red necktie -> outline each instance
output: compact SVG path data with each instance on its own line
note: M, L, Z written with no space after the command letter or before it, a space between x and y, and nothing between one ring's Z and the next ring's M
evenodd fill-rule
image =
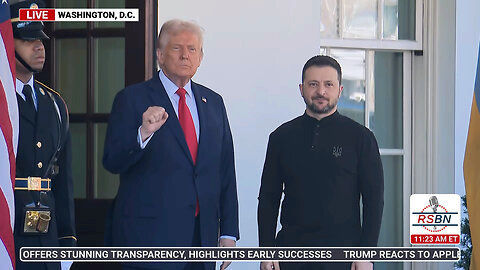
M193 120L189 109L186 103L186 99L185 97L186 91L184 88L180 88L175 92L180 98L178 106L178 115L179 121L185 136L186 142L188 147L194 164L196 163L196 159L198 146L195 128ZM195 216L198 216L199 210L198 198L197 201Z

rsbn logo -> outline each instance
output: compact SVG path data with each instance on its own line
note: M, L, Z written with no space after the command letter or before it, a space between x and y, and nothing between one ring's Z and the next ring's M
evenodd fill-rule
M449 226L456 226L460 225L456 223L452 223L452 215L458 215L458 212L449 212L444 206L439 203L437 196L430 196L428 203L420 212L413 212L414 215L418 215L417 223L411 224L414 226L421 226L427 230L431 232L439 232L445 229Z
M410 235L412 244L458 244L460 237L460 197L456 194L413 194L410 198Z

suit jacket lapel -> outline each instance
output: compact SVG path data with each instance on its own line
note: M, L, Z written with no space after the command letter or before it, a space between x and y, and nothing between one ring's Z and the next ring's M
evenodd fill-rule
M206 138L208 138L208 131L207 124L208 120L207 113L208 108L205 96L201 88L197 84L192 81L191 85L194 95L198 113L200 128L199 126L200 137L199 135L197 158L196 162L197 166L201 159L202 153L207 153L204 151L208 151L207 147Z
M184 154L188 156L191 163L193 166L193 161L189 151L183 131L181 127L177 116L170 100L163 85L162 84L157 73L148 83L148 85L151 89L151 97L155 106L161 106L165 109L169 116L166 122L162 128L166 128L173 134L180 146Z

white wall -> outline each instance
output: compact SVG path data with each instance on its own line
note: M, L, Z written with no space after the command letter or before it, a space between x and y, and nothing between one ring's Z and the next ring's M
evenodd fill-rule
M478 50L480 39L480 22L478 19L478 10L480 10L480 1L476 0L462 0L456 2L456 56L455 95L455 189L456 193L461 195L465 194L464 186L463 167L463 163L471 108L476 71Z
M198 1L178 0L174 1L159 1L159 28L167 19L178 18L197 21L205 30L204 39L205 58L193 80L210 88L222 95L225 101L234 140L240 211L240 229L241 239L238 246L258 246L256 218L257 200L268 135L282 123L303 113L305 107L298 90L303 64L312 56L319 53L319 1L271 0L261 0L224 1L220 0ZM235 263L228 269L258 269L258 263Z

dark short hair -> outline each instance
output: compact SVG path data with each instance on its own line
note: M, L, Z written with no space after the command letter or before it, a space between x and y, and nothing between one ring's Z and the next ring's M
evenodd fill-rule
M335 69L337 72L339 84L341 85L342 73L340 64L333 58L329 56L323 55L318 55L309 59L305 64L302 71L302 84L304 81L305 77L305 73L307 69L313 66L321 67L325 66L329 66Z

